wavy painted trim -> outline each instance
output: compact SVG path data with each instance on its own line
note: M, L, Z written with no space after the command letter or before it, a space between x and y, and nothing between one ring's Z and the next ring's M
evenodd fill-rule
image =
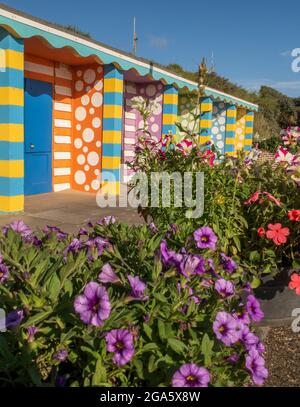
M106 49L102 46L92 42L59 30L31 20L13 13L0 9L0 12L13 16L15 18L10 18L3 15L0 16L0 25L16 37L23 38L39 37L44 40L51 46L56 49L70 48L76 56L85 57L89 57L94 56L97 61L102 64L113 64L120 69L126 71L131 70L142 76L150 77L153 80L161 81L165 84L171 84L181 89L185 89L191 91L197 90L197 83L181 78L174 74L168 73L159 68L133 58L121 54L114 50ZM206 94L224 102L231 103L241 106L253 111L257 111L259 106L236 98L229 95L225 95L216 90L208 88ZM44 29L29 25L30 23L44 28ZM15 20L18 18L26 21L26 23Z

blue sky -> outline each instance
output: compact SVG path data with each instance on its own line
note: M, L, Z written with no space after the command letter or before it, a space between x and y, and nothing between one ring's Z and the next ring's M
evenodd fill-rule
M204 56L210 61L213 52L216 71L221 75L251 90L257 90L263 83L291 96L300 96L300 73L294 73L291 68L291 49L300 48L300 2L296 0L253 0L245 2L238 0L171 0L167 1L159 0L85 0L81 2L77 0L53 0L49 1L33 0L5 0L7 5L53 22L76 25L83 30L88 31L95 39L123 50L132 51L132 36L133 16L137 17L138 43L138 55L164 64L177 63L190 70L196 70L198 61Z

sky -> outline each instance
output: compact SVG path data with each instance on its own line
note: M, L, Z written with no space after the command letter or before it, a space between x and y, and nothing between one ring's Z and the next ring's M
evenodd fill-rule
M300 0L253 0L249 1L233 0L147 0L83 0L53 0L49 1L33 0L5 0L4 4L55 23L77 25L81 30L89 32L94 39L122 50L131 52L132 46L133 16L137 19L138 44L137 56L144 57L163 64L178 63L188 70L197 70L197 65L202 58L206 56L209 66L213 64L217 73L248 89L256 91L263 85L271 86L290 96L296 97L300 96L300 73L293 72L291 65L294 58L291 55L292 50L300 47Z

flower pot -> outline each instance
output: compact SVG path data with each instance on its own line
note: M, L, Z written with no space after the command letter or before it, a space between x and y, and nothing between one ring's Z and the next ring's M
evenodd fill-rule
M292 314L293 310L300 307L300 296L296 295L295 291L288 287L291 275L295 271L284 269L275 277L267 277L263 278L263 283L261 286L254 290L255 295L260 302L266 317L257 325L264 326L279 326L290 325L293 319Z

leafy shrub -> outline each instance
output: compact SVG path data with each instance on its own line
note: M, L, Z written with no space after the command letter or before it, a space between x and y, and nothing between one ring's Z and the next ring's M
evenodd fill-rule
M251 328L251 321L258 321L264 316L246 281L243 271L234 260L220 252L218 238L209 227L198 228L192 235L174 225L159 233L151 226L130 227L116 222L113 218L106 218L81 230L77 236L68 236L57 228L47 228L36 236L20 221L5 228L0 236L1 267L0 300L5 311L7 332L0 334L0 383L4 386L25 385L48 386L170 386L237 386L246 384L250 375L258 386L263 383L267 375L263 357L264 347Z

